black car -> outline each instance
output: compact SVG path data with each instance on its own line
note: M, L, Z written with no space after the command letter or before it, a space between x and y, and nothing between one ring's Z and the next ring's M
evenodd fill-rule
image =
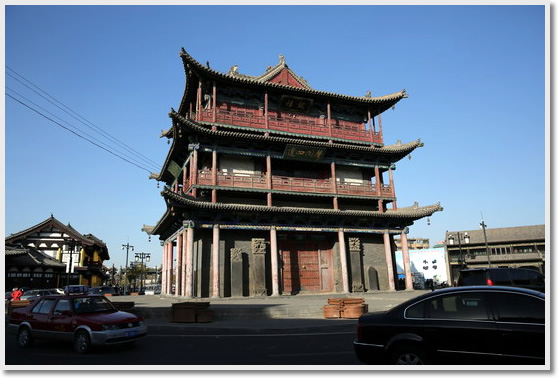
M371 364L440 364L444 365L463 364L504 364L517 365L545 363L545 294L537 291L521 288L494 286L473 286L441 289L416 297L385 312L365 314L358 319L357 336L354 342L354 348L359 361Z
M476 269L465 269L460 271L457 286L495 285L496 286L511 286L520 287L545 292L545 278L543 274L533 269L519 268L478 268Z

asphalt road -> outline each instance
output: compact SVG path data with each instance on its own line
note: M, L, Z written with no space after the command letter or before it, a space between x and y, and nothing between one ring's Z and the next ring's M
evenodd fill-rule
M67 368L71 365L118 365L133 368L141 365L170 366L189 368L193 366L202 366L209 369L213 366L228 365L266 366L275 365L281 366L290 365L308 366L313 365L362 365L354 355L352 343L356 334L349 331L334 331L328 332L319 331L315 332L242 334L209 334L205 335L171 334L152 334L130 346L113 346L109 348L98 348L85 355L79 355L74 352L70 343L37 340L30 349L22 349L16 344L15 336L7 334L5 344L5 369L34 365L61 365Z

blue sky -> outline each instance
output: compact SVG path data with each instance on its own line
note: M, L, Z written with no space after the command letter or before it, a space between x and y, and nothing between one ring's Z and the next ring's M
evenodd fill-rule
M375 97L406 89L409 96L382 116L385 144L421 139L425 145L398 163L394 176L398 207L441 203L445 211L433 214L429 226L424 219L412 225L409 237L429 237L432 244L444 238L445 231L477 229L482 215L489 228L545 224L545 7L520 5L474 6L377 6L223 6L6 6L5 11L5 91L67 127L75 126L107 144L112 153L123 149L94 131L101 129L145 157L137 167L90 143L5 96L5 231L7 235L34 225L52 215L83 233L92 233L107 243L111 259L106 265L123 266L126 257L120 246L129 242L137 252L152 253L152 265L161 264L161 248L156 237L149 241L141 226L156 224L166 209L155 180L149 180L149 170L158 173L170 146L158 135L172 124L167 115L171 108L178 109L186 79L179 53L182 46L196 59L223 73L237 63L242 74L258 75L284 55L289 66L315 89L355 96L364 95L369 89ZM22 83L30 82L87 121L83 124L44 99Z

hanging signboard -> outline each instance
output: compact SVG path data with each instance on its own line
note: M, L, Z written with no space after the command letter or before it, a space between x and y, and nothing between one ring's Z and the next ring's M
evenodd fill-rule
M294 112L299 113L306 113L308 112L313 101L312 99L303 98L283 95L280 100L280 109L284 111Z

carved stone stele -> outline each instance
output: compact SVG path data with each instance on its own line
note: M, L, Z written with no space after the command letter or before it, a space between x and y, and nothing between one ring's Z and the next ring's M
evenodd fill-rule
M266 248L265 239L254 238L253 237L251 246L252 252L252 254L265 254L266 252Z
M234 262L238 262L242 261L242 249L240 248L231 248L231 261Z
M349 250L352 252L356 252L361 250L361 245L360 238L352 237L350 237L349 240Z

